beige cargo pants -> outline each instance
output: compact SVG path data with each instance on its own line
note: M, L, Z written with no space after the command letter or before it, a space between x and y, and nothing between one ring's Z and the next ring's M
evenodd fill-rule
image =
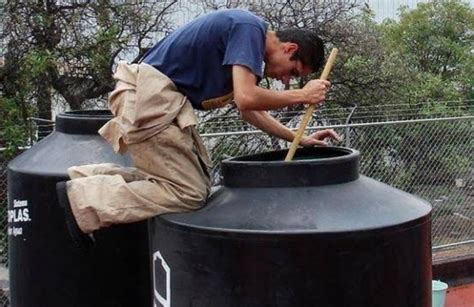
M81 229L86 233L114 224L136 222L165 213L190 211L200 208L207 198L210 190L210 181L208 169L210 163L205 149L193 123L192 110L188 101L177 92L178 101L173 97L176 93L170 80L146 64L131 66L122 63L114 77L118 80L117 86L109 101L110 107L116 117L100 130L103 135L120 152L127 150L131 157L135 167L123 167L109 163L71 167L67 170L71 180L67 182L67 191L72 210ZM155 91L150 95L145 95L139 91ZM134 141L130 141L129 135L133 135ZM173 116L162 116L174 112ZM130 117L130 109L135 113ZM165 87L157 86L157 82Z

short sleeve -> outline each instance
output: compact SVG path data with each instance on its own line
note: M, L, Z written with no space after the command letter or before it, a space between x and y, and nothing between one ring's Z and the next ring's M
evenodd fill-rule
M262 78L263 68L263 64L265 49L265 29L252 24L241 23L234 25L228 37L223 61L222 65L241 65L250 69L258 77Z

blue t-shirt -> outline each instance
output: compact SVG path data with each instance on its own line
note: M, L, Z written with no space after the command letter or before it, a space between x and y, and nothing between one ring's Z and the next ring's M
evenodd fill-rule
M232 65L241 65L250 69L258 78L262 78L267 26L263 20L249 12L243 10L233 9L213 12L200 17L173 32L158 43L145 54L142 62L151 65L169 77L183 94L190 100L194 108L203 109L203 101L231 94L233 90L232 79Z

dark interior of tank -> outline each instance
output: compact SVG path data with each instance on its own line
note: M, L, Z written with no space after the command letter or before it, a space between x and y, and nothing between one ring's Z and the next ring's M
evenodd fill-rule
M352 152L349 150L344 148L332 147L314 147L310 148L298 148L292 161L307 160L313 160L320 159L333 158L345 156L350 154ZM275 151L252 155L242 156L243 157L234 158L233 161L282 161L286 158L287 150L281 150L279 151Z
M69 111L61 114L62 116L67 117L71 116L72 117L88 117L86 118L95 117L111 117L112 115L111 111L107 109L100 109L98 110L81 110Z

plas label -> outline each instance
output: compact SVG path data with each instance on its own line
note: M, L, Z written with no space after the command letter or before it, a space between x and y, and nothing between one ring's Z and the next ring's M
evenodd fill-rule
M19 236L23 235L23 228L21 224L31 222L30 212L28 206L28 200L21 200L13 199L13 208L8 211L8 220L9 226L7 231L9 236Z

